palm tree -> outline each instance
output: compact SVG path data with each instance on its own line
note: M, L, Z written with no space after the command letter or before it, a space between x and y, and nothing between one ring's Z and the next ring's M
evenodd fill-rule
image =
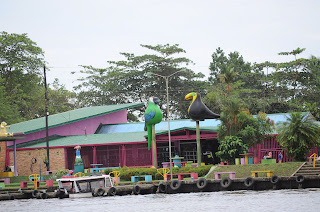
M220 82L228 84L227 85L228 93L229 95L229 84L234 81L235 77L238 75L238 72L235 72L234 67L230 68L223 74L220 74L218 75Z
M221 114L220 119L225 127L225 131L221 132L221 137L227 136L231 136L236 134L237 130L237 116L242 110L243 112L243 106L240 101L240 100L236 98L231 98L223 108L223 112Z
M306 155L310 150L316 146L320 146L320 128L315 122L314 118L308 114L303 113L299 112L290 113L290 117L287 117L287 121L280 124L278 128L278 133L277 140L280 144L282 146L288 150L288 155L292 157L295 161L305 161Z

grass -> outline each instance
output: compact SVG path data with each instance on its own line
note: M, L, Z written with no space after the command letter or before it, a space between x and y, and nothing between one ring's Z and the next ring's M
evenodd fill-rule
M238 165L231 165L219 166L212 172L207 176L207 179L213 179L215 178L214 173L217 172L235 172L236 179L237 178L246 178L250 176L251 176L251 171L265 171L269 170L274 172L274 175L281 176L290 176L301 166L303 162L287 162L287 163L265 164L260 164ZM259 173L259 177L266 177L266 173ZM222 178L227 177L230 175L226 174L221 176Z

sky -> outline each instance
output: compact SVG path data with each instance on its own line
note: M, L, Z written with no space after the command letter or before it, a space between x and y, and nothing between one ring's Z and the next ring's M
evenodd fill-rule
M107 61L125 59L118 53L123 52L133 53L139 55L150 53L147 49L141 47L140 44L156 45L161 44L177 44L187 52L179 55L190 59L196 64L189 67L196 73L201 72L208 76L212 53L219 47L223 49L225 53L236 51L240 53L246 62L282 62L293 60L294 56L279 56L279 52L290 51L299 47L307 50L297 57L308 58L312 55L320 58L320 29L319 25L320 15L320 0L314 0L197 0L64 0L0 0L0 31L19 34L27 33L29 38L45 51L45 58L51 70L47 73L47 82L52 83L56 77L69 90L79 83L76 78L81 77L79 65L91 65L98 68L103 68L108 65Z

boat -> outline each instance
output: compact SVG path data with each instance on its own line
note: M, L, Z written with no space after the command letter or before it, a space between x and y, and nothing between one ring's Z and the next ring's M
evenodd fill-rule
M108 175L103 175L99 176L87 176L79 177L69 176L65 176L61 178L56 180L58 183L58 187L56 195L60 199L69 197L70 198L79 198L90 197L103 196L106 190L106 189L111 190L113 190L109 188L114 188L114 186L111 177Z

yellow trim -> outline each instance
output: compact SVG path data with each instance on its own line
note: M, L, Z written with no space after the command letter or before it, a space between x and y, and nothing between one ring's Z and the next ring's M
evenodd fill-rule
M319 156L315 153L314 153L310 156L310 160L313 156L313 168L315 168L315 162L318 157Z

